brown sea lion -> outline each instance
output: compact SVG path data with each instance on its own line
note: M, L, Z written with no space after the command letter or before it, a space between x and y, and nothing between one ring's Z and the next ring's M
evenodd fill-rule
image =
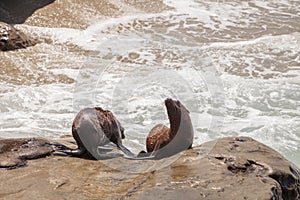
M192 147L193 142L194 134L192 123L189 115L189 111L182 105L180 101L168 98L165 101L165 105L167 109L168 116L170 124L170 128L162 124L159 124L152 128L149 133L146 140L146 148L148 153L154 152L151 154L156 156L154 157L163 157L170 156Z
M133 153L124 146L121 139L125 139L124 129L119 122L109 110L105 110L99 107L93 108L86 108L80 111L75 118L73 122L72 129L72 134L78 146L78 149L68 149L60 150L63 152L73 156L86 157L86 156L98 159L102 156L100 156L97 151L98 147L105 145L111 142L117 145L118 149L122 150L125 155L129 157L134 157Z

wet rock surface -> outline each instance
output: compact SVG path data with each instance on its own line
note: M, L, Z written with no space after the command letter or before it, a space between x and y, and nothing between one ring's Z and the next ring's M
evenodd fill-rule
M183 152L180 156L150 161L158 164L171 160L170 164L158 170L145 170L140 173L129 173L140 163L145 163L145 160L127 160L122 157L115 157L99 161L65 156L64 154L57 153L41 159L29 160L27 166L11 170L0 169L0 198L9 199L26 199L30 198L63 199L174 199L276 199L281 200L300 199L299 169L274 150L248 137L229 137L205 143L190 150ZM6 152L12 148L7 148L0 141L1 153ZM70 139L64 139L63 144L71 146ZM16 142L12 146L17 146L21 144ZM2 157L1 162L6 159Z
M0 50L3 51L15 50L17 49L24 48L35 45L36 43L34 40L24 34L24 33L10 25L3 22L0 22Z
M53 147L52 146L48 141L43 139L30 138L28 139L4 139L0 140L0 168L2 168L11 169L27 165L26 164L28 159L34 159L46 156L46 155L50 155L53 151Z

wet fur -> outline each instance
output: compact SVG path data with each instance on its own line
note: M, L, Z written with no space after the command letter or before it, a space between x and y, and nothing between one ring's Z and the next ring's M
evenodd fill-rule
M155 155L155 157L163 157L170 156L192 147L193 140L194 136L194 133L191 120L189 114L189 112L179 101L170 99L169 98L165 100L165 105L167 109L168 116L170 124L170 128L164 125L160 124L157 125L151 129L147 137L146 142L147 155Z
M94 158L99 159L101 155L98 155L97 148L106 144L110 142L114 143L126 156L134 156L132 152L125 147L122 143L121 139L125 139L124 129L119 122L109 110L105 110L99 107L93 108L86 108L80 111L75 118L72 125L72 134L78 146L78 149L68 149L60 150L63 152L73 156Z

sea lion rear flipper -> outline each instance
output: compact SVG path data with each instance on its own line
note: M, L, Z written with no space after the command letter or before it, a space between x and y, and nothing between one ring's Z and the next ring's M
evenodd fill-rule
M71 149L67 149L69 150L62 150L60 151L69 155L75 156L79 156L83 154L83 152L79 149L73 149L75 150Z
M72 149L64 145L57 142L51 142L50 144L52 145L54 150L57 151L65 153L69 155L75 156L79 156L83 155L86 151L86 149L84 148Z
M50 142L51 147L52 146L55 151L61 151L61 152L70 150L73 150L68 147L60 143L56 142Z
M59 151L67 154L73 156L79 156L83 155L86 151L87 150L83 148L73 149L67 148L69 149L63 149L59 150Z

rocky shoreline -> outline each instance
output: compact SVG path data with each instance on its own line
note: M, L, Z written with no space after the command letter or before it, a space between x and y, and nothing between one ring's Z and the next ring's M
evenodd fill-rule
M196 146L175 156L158 160L130 160L123 158L120 152L112 152L114 156L98 161L80 158L70 157L56 151L53 144L57 142L73 148L73 138L68 137L53 141L48 139L34 138L6 139L0 140L0 199L125 199L200 199L211 200L226 199L295 200L300 199L300 169L271 148L248 137L232 137L222 138ZM97 19L105 19L112 16L119 16L123 13L128 12L126 4L133 5L147 13L153 13L171 9L161 1L148 1L142 2L132 1L124 1L123 8L112 1L88 1L81 4L75 4L76 1L56 1L52 0L34 1L11 1L5 0L0 2L0 16L1 20L0 25L0 51L9 51L34 46L38 41L27 35L10 24L20 24L53 28L60 27L84 30ZM24 81L14 81L20 85L26 83L51 83L56 81L72 83L75 81L62 75L58 76L50 76L54 67L50 65L45 75L39 75L37 80L31 76L18 71L19 65L15 64L2 73L6 75L13 71L10 76ZM69 11L70 6L75 6L80 12L76 13ZM84 53L74 48L69 52L79 55ZM239 69L235 72L232 68L228 68L234 74L240 74ZM119 27L118 31L127 28L126 24ZM89 6L98 8L91 12ZM133 26L139 26L138 21L134 21ZM262 30L256 35L264 35ZM49 51L41 51L43 55ZM33 50L29 55L35 55ZM271 55L276 55L269 50ZM239 32L232 29L231 32ZM69 66L73 66L73 60ZM193 24L192 18L189 23ZM64 50L65 46L60 47ZM23 61L20 56L19 60Z
M30 46L34 46L36 43L36 41L28 36L26 34L10 25L3 22L0 22L0 50L3 51L7 51L14 50L22 48L25 48Z
M56 199L150 199L158 199L252 199L296 200L300 198L300 170L276 151L248 137L228 137L205 143L184 152L178 156L163 159L166 163L169 159L170 164L158 169L141 171L133 174L131 169L146 161L140 160L128 160L122 157L117 157L98 161L66 156L60 153L55 152L49 148L53 142L42 139L8 139L0 141L1 164L0 177L1 182L0 193L0 198L11 199L27 199L33 196L37 198ZM5 167L5 163L11 163L12 157L23 161L23 165L16 165L17 168ZM72 138L56 141L71 146ZM44 148L44 155L37 155L33 149ZM162 160L151 161L160 165ZM118 167L116 163L123 163L123 167Z

